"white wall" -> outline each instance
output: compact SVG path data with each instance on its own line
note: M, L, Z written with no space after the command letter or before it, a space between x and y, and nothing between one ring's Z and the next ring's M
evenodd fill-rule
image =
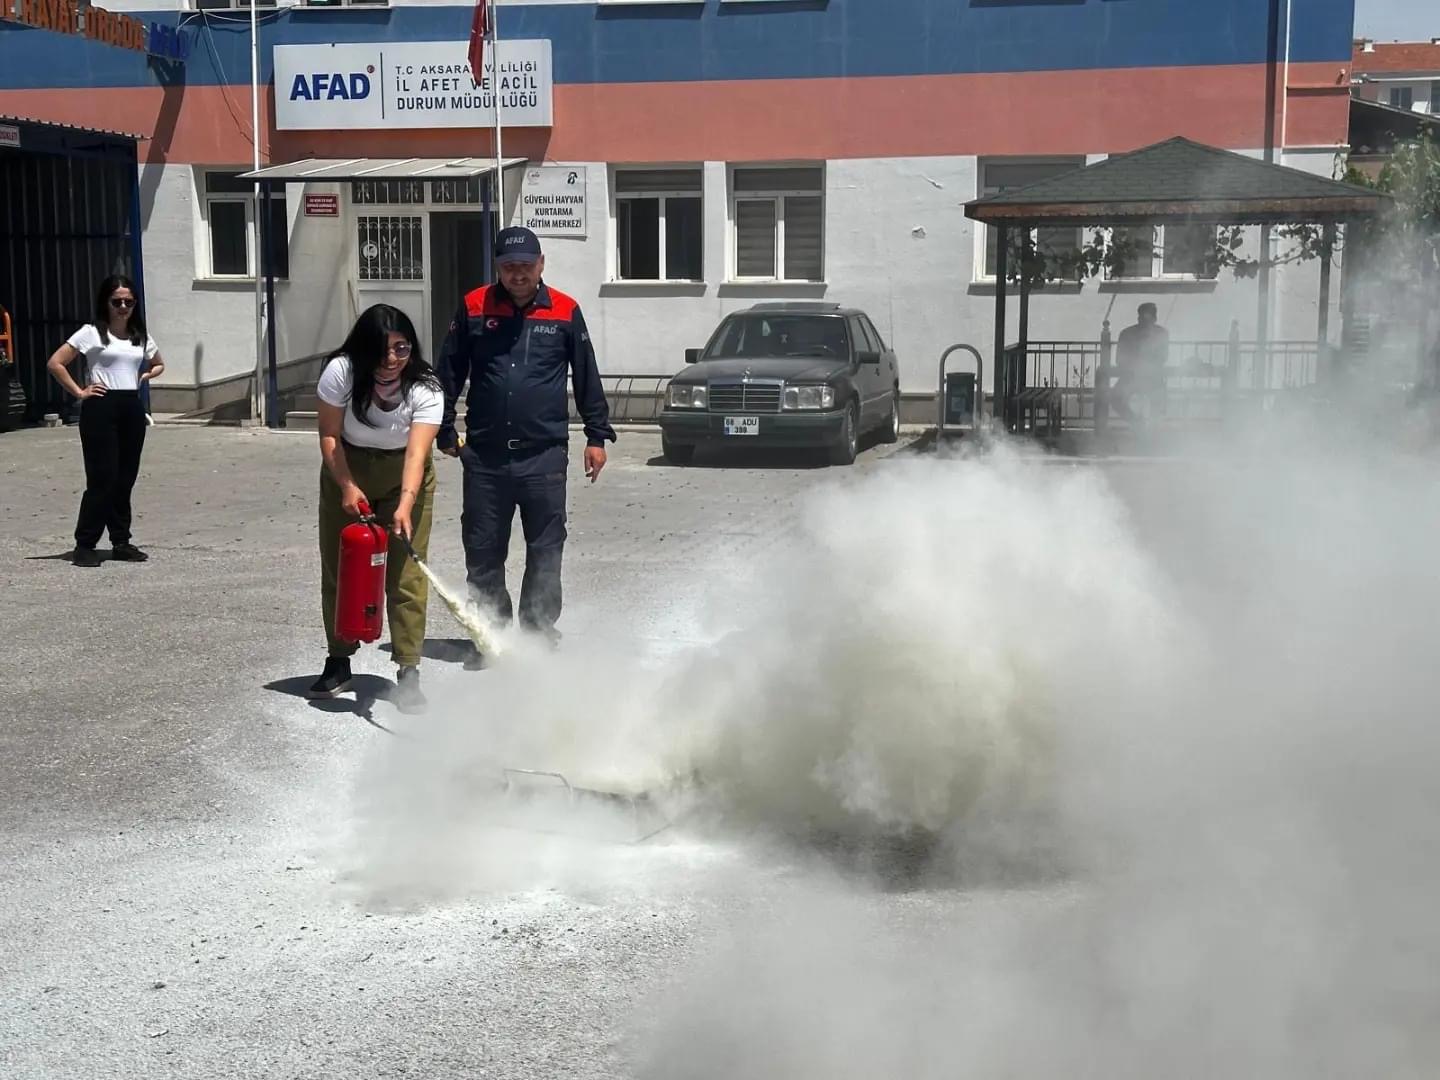
M766 299L824 299L866 310L900 357L903 389L928 392L935 387L938 356L952 342L974 343L992 365L994 286L976 281L977 236L962 207L977 194L978 161L973 157L842 160L826 165L826 282L822 285L758 285L726 282L726 246L730 239L726 163L704 165L704 285L611 283L612 220L610 168L602 162L565 162L586 166L588 237L545 239L548 282L579 299L590 324L603 372L664 375L682 368L685 348L702 345L725 313ZM164 382L186 385L250 372L254 367L253 285L197 280L194 232L201 227L191 168L171 165L160 170L145 234L147 286L152 322L169 364ZM1224 274L1214 282L1095 282L1041 291L1031 301L1030 335L1033 340L1096 339L1107 316L1116 331L1133 321L1137 304L1153 299L1174 339L1224 339L1234 318L1246 337L1254 335L1257 318L1257 284ZM291 217L291 280L277 284L280 360L298 358L339 344L354 315L350 291L355 272L351 216L306 219L301 212L303 189L291 184L287 196ZM1276 273L1271 337L1301 339L1315 335L1319 268L1312 263ZM1330 151L1287 156L1286 164L1329 176L1335 161ZM1008 304L1007 342L1018 335L1018 297ZM309 193L339 193L344 206L349 185L309 185ZM1332 335L1339 335L1338 314L1332 314ZM1246 250L1257 253L1253 231Z
M146 166L141 171L146 302L150 328L166 359L166 371L156 384L162 387L207 384L254 370L256 355L254 285L252 279L218 280L205 278L204 247L196 242L203 225L194 169L188 165ZM339 343L353 316L347 292L345 219L304 218L301 209L301 187L291 184L287 190L290 236L290 281L276 281L277 358L284 362ZM310 192L339 192L334 185L310 185Z

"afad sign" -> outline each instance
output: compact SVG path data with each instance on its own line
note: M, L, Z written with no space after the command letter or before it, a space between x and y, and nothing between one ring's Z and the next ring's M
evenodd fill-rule
M130 49L172 60L183 61L188 57L189 43L176 28L153 23L147 24L137 19L92 5L81 5L72 0L14 0L13 19L35 28L90 38L103 44ZM0 15L11 17L11 0L0 0Z

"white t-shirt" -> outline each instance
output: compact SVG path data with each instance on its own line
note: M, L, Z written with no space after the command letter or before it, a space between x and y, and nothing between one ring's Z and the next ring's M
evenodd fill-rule
M86 358L88 375L81 385L98 383L111 390L138 390L142 365L157 356L158 348L153 339L147 336L144 346L136 345L111 333L107 333L108 340L103 342L96 325L86 324L68 338L68 343Z
M372 400L366 414L374 426L363 424L349 407L353 382L353 370L348 357L342 354L332 359L325 368L317 384L317 395L324 403L345 409L342 433L344 440L358 446L380 449L400 449L407 445L412 423L441 425L444 407L442 392L417 383L394 409L388 411L377 408Z

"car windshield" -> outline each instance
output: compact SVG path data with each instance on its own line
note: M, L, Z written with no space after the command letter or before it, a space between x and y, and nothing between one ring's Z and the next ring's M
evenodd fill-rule
M844 317L825 315L777 315L756 313L730 316L705 351L704 359L808 357L847 358L850 351L849 335Z

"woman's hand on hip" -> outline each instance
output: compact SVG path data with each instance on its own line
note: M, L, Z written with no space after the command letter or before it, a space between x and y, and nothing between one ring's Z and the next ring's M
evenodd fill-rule
M80 400L104 396L106 392L106 387L98 383L92 383L81 390L77 396Z
M364 493L353 481L342 490L342 508L346 513L358 518L362 513L361 503L369 503Z

